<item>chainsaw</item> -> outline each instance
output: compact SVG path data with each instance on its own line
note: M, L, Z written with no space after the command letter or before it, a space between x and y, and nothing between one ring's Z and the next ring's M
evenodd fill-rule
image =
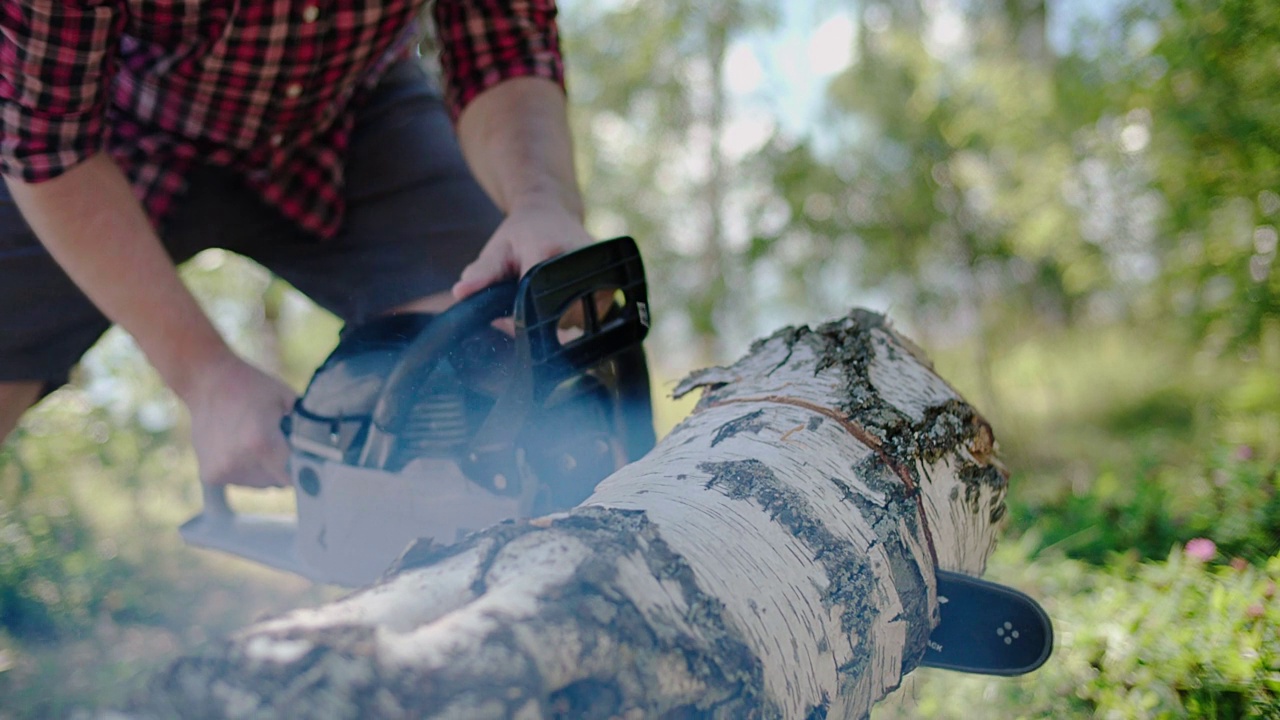
M439 315L407 314L383 317L346 331L281 426L290 448L288 467L295 493L296 516L284 517L242 514L230 508L222 486L204 486L203 511L180 528L186 543L229 553L321 582L355 587L373 582L426 527L442 545L507 519L531 517L574 506L586 498L601 479L654 447L654 436L647 365L641 344L649 325L647 290L639 253L633 240L619 237L536 265L518 282L504 282L470 296ZM514 318L514 337L493 327L494 320Z
M294 516L249 515L231 509L222 486L204 486L202 512L180 529L187 544L225 552L320 582L353 587L373 583L427 527L443 545L502 521L571 508L587 498L601 479L648 452L655 444L647 364L642 345L651 323L642 261L634 241L624 237L596 244L540 263L517 282L500 283L465 299L439 315L405 314L380 318L345 332L281 426L291 451L288 463L297 508ZM1017 675L1036 669L1049 657L1053 633L1047 614L1029 597L1004 586L953 573L937 572L942 621L930 638L923 665L993 675ZM513 318L514 335L493 328L494 320Z

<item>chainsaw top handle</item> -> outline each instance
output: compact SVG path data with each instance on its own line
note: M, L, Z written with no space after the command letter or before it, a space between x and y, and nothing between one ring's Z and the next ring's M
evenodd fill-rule
M419 383L425 380L443 357L466 336L498 319L512 314L519 283L511 279L486 288L460 301L438 316L404 350L399 361L389 375L377 400L372 415L373 426L385 432L396 434L402 431L410 416Z
M476 445L494 445L505 441L523 416L567 375L638 345L646 335L649 323L646 285L638 250L633 239L624 236L588 246L536 264L518 281L501 282L472 295L440 314L407 346L385 383L373 409L368 435L359 463L365 467L381 467L390 458L397 438L410 421L417 392L440 361L467 336L502 317L514 316L517 368L529 368L526 374L517 373L490 419L475 438ZM576 301L581 303L585 331L581 337L562 342L557 334L560 318ZM606 319L600 318L592 298L597 291L621 291L626 302ZM648 397L647 368L635 368L644 375L643 387L632 391ZM648 432L638 445L653 447L651 421Z

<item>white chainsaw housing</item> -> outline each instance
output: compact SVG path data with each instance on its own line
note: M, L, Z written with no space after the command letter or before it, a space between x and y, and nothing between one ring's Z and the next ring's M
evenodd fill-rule
M182 535L189 544L230 553L320 582L353 587L375 582L411 543L425 537L449 545L468 533L506 520L528 516L529 502L526 498L497 496L466 478L453 461L434 458L417 458L398 473L356 467L332 461L295 455L290 461L296 499L297 517L241 514L219 511L219 506L226 507L225 496L211 488L220 499L211 500L207 491L205 512L182 527Z

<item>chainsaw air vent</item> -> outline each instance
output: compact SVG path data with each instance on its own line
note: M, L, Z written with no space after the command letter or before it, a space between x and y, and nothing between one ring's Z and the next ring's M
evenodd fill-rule
M412 409L407 422L400 435L400 446L393 464L400 465L420 456L443 457L456 455L467 442L469 435L465 403L458 376L447 360L435 369Z

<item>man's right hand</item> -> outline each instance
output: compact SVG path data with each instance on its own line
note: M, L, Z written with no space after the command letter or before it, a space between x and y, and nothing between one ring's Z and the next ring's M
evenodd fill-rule
M47 182L32 185L6 177L10 191L33 230L61 267L107 317L130 333L164 380L185 402L191 414L194 445L204 483L262 486L287 485L287 447L278 423L290 409L295 395L289 388L234 355L183 283L122 171L107 154L100 153Z
M190 412L193 445L198 461L201 480L209 484L233 484L257 487L286 486L290 484L286 466L288 447L280 427L281 420L292 408L297 395L282 382L233 355L226 355L202 369L183 398Z

